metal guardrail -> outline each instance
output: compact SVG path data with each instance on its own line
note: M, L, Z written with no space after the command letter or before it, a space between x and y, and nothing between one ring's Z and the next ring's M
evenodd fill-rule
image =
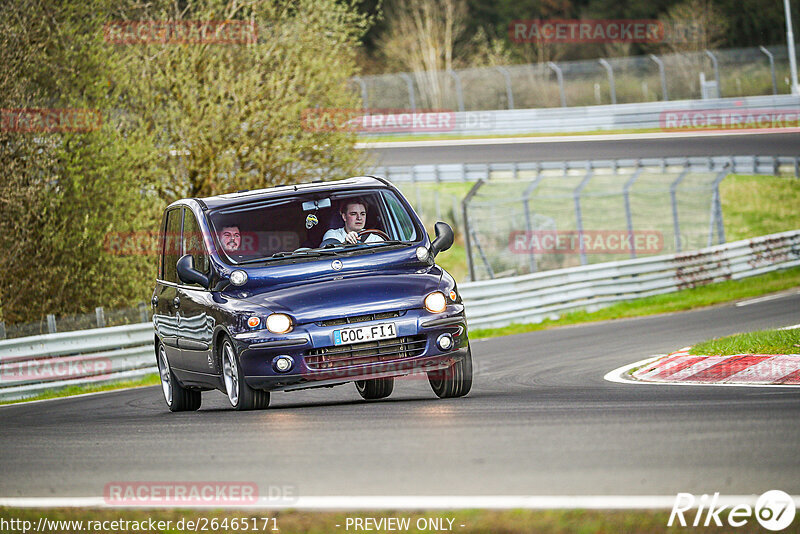
M787 232L713 246L692 252L561 269L514 277L461 284L459 288L466 303L470 328L487 328L504 326L511 323L539 322L546 318L579 308L592 311L616 302L671 292L719 281L734 280L800 265L800 230Z
M509 278L462 284L460 290L467 306L470 328L498 327L514 322L535 322L566 311L582 308L593 310L619 301L666 293L718 281L743 278L800 265L800 229L711 247L694 252L562 269ZM34 395L46 390L73 385L99 383L138 377L156 371L153 344L153 326L149 323L20 338L0 342L0 399L5 400Z
M509 110L461 111L453 113L454 127L435 133L453 135L486 136L543 133L585 132L606 130L647 129L672 129L665 126L662 114L669 112L728 111L735 110L739 113L765 111L772 113L784 112L794 114L788 122L797 126L800 96L790 95L770 95L733 98L637 103L563 108L544 108ZM431 130L402 130L394 134L382 132L359 132L365 137L395 135L406 136L410 135L431 136ZM688 131L700 129L691 126ZM780 128L788 126L779 125L772 127ZM738 129L729 126L730 131ZM404 123L397 118L399 124Z
M0 399L5 400L26 397L51 389L88 384L100 384L139 377L156 371L153 343L153 327L151 323L139 324L41 335L0 341Z
M409 166L379 166L372 170L374 174L382 176L395 183L436 182L475 182L479 180L533 178L543 174L552 175L572 175L583 174L589 169L596 171L601 170L614 173L620 170L631 168L666 172L687 170L691 172L718 172L728 166L728 171L734 174L755 174L772 175L785 174L800 177L800 156L770 156L748 155L743 156L681 157L599 160L553 161L468 164L464 163L446 164L424 164Z

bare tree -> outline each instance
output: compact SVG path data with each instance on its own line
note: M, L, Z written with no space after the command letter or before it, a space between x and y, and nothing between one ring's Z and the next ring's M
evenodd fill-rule
M413 73L424 104L433 108L443 108L446 102L445 85L450 80L443 73L453 68L456 55L455 46L466 30L467 9L465 0L444 0L435 2L426 0L398 0L387 7L387 18L389 26L386 36L379 44L390 65Z

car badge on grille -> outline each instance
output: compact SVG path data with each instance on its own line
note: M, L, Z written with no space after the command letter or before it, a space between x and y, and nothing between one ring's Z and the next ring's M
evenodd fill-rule
M338 271L342 269L343 265L342 261L341 261L337 259L332 261L331 266L334 270Z

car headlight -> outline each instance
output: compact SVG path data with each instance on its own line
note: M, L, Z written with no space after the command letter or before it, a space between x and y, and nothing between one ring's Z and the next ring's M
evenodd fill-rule
M445 311L446 307L446 299L444 294L439 291L435 291L427 296L424 301L424 305L427 310L433 313L439 313Z
M231 273L230 278L230 282L235 286L240 286L244 285L247 281L248 277L246 272L241 270L236 270Z
M279 313L275 313L268 316L266 320L266 327L270 332L278 334L285 334L292 330L292 323L291 318L287 315Z

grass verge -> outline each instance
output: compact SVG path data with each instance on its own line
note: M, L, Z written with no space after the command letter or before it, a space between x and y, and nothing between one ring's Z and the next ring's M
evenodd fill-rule
M631 534L681 531L679 527L668 528L669 510L469 510L417 512L391 511L317 512L299 511L245 511L154 509L104 509L55 508L48 509L0 508L0 516L8 520L18 520L31 531L38 525L40 518L47 518L50 532L74 532L90 530L86 526L99 522L93 532L149 532L148 521L154 521L159 532L186 532L196 530L205 530L211 532L242 532L241 526L246 523L250 532L276 531L288 534L317 534L358 530L354 525L354 519L379 521L383 518L397 518L408 522L408 528L401 531L411 533L450 530L465 534L490 532L499 533L578 533L623 532ZM764 532L755 518L750 517L742 527L735 528L737 533ZM722 517L724 527L703 527L703 532L730 532L724 513ZM73 521L69 527L53 528L53 521ZM800 513L793 520L794 529L800 524ZM694 510L686 513L688 522L693 518ZM145 527L135 528L131 522L138 522ZM83 530L76 526L76 521L82 521ZM390 530L373 527L375 531L386 532ZM437 520L442 528L434 528ZM789 531L795 531L790 524Z
M45 392L28 398L13 400L6 400L0 401L0 405L13 404L32 401L64 397L90 393L144 386L148 386L160 384L159 374L153 373L134 380L128 380L106 384L88 385L76 385Z
M691 354L706 355L764 354L800 354L800 328L790 330L766 330L739 334L708 340L693 346L690 352Z
M793 268L735 281L726 281L671 293L653 296L631 301L618 303L594 312L578 311L567 313L555 320L546 320L540 323L530 324L515 324L493 329L475 329L470 331L470 338L475 339L517 334L560 326L681 311L689 310L780 291L800 286L800 268Z
M358 138L358 142L363 143L392 142L450 140L491 139L520 138L553 137L574 136L609 135L649 133L664 132L659 128L650 128L648 129L627 129L597 130L578 132L555 132L512 134L474 135L443 134L417 135L401 135L393 136L389 135L375 136L362 136Z

